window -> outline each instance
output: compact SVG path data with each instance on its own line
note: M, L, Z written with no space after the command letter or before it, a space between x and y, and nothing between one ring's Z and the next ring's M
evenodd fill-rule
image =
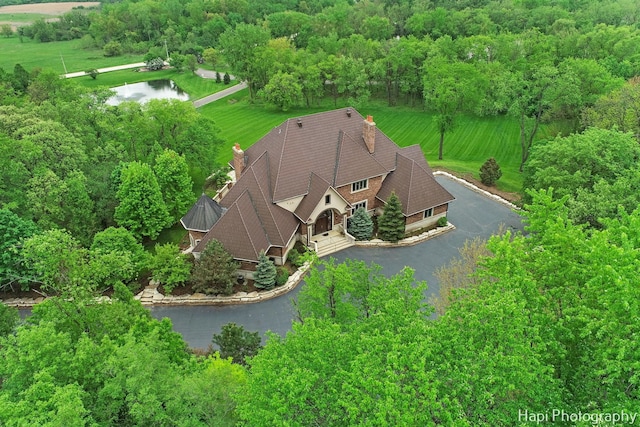
M352 183L352 188L351 192L353 193L354 192L360 191L368 188L368 180L366 179Z
M424 218L428 218L432 216L433 214L433 208L431 208L424 211Z
M330 204L331 202L331 195L325 195L325 204Z
M367 207L367 202L366 200L354 204L352 205L352 209L351 213L352 215L356 213L354 212L360 208L364 208L366 211Z

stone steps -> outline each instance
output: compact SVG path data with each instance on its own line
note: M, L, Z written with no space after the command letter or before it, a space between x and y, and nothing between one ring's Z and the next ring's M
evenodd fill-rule
M345 238L343 239L335 240L331 242L328 242L324 244L319 244L318 251L318 258L323 257L355 245Z

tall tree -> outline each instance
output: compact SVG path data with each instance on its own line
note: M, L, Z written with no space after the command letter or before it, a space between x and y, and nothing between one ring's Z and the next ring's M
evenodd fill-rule
M200 255L196 262L192 271L192 276L191 280L194 286L194 290L208 294L221 294L228 295L232 293L233 287L236 277L236 271L240 266L218 240L211 240Z
M0 289L4 289L10 287L14 290L14 286L25 281L27 273L23 265L21 265L21 249L24 240L29 238L37 233L38 229L35 224L31 221L20 217L16 214L6 209L0 209Z
M402 212L402 206L400 201L394 191L386 202L383 214L378 218L378 235L384 240L396 242L405 237L405 218Z
M171 218L167 211L157 180L151 168L146 164L139 162L130 162L121 170L121 182L117 192L119 203L115 210L114 218L119 225L128 229L139 239L143 237L156 238L161 230L171 223Z
M194 201L194 197L192 189L194 183L189 175L188 166L184 157L171 150L165 149L163 153L156 157L154 168L154 172L158 182L167 210L173 221L176 221L185 214Z
M440 135L438 160L443 160L444 135L455 128L457 116L463 112L475 112L486 89L486 81L483 75L478 71L474 65L460 62L449 62L441 58L425 61L423 80L424 96L427 109L431 110L436 114L434 119Z
M268 29L254 25L241 23L234 28L227 29L224 33L220 35L220 49L223 53L223 55L236 77L247 82L249 90L250 96L253 100L258 88L255 70L259 65L256 60L257 56L266 45L269 40L270 36Z
M246 357L255 357L261 347L261 338L258 332L250 332L245 330L243 326L232 323L228 323L222 326L221 334L213 334L212 343L218 346L221 359L226 359L231 358L234 363L243 365L247 365Z

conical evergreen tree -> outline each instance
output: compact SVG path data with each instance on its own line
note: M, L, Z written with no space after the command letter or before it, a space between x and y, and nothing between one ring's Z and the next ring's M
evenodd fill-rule
M348 233L355 237L356 240L368 240L371 238L373 231L373 222L371 218L364 208L358 208L355 212L353 216L349 218L348 225Z
M383 215L378 219L378 233L380 238L387 241L396 242L404 237L405 233L405 219L402 210L401 202L393 191L386 203Z
M270 289L274 287L276 279L277 273L276 267L272 261L262 252L261 252L259 256L258 263L256 270L254 274L254 284L256 288L265 289Z

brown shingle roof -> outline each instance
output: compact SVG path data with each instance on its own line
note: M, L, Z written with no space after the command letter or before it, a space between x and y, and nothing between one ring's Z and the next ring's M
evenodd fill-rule
M313 211L331 185L331 184L314 173L310 174L307 194L299 204L295 211L296 216L302 221L306 223Z
M199 253L203 251L207 244L213 239L220 241L227 251L232 254L234 258L246 260L257 260L260 250L266 251L270 247L266 231L262 226L255 209L248 191L245 191L229 208L225 214L203 238L199 244L194 248L193 252Z
M227 211L193 251L200 252L211 238L218 239L236 258L256 261L260 250L266 251L272 246L286 247L300 226L297 217L306 221L329 187L337 187L368 178L386 175L377 197L384 201L394 190L401 199L405 216L452 201L453 197L436 182L419 146L400 148L377 128L375 132L375 149L372 154L367 150L363 137L364 117L351 108L351 114L347 115L347 108L290 119L275 128L245 151L246 167L236 183L220 203ZM294 214L278 206L277 202L304 196Z
M299 223L292 213L272 203L270 184L269 154L265 152L247 167L231 190L221 201L221 205L229 210L211 229L205 236L200 244L193 250L200 253L202 243L214 239L221 241L225 247L239 259L257 261L260 250L267 252L271 246L283 247L287 245L297 230ZM248 237L251 246L241 247Z
M382 175L395 168L395 154L398 150L398 146L379 130L376 130L375 152L371 154L367 151L362 135L364 118L352 108L350 118L346 113L346 109L342 109L300 117L302 126L297 125L298 118L292 118L273 129L263 138L245 150L250 164L267 150L269 155L273 201L277 202L306 194L309 175L311 171L334 186L342 185L362 179ZM346 157L337 155L344 150L350 153Z
M394 191L402 204L403 212L406 217L452 201L456 199L436 181L427 165L421 150L418 152L413 148L412 150L401 150L397 155L397 166L395 171L384 180L381 188L376 197L385 202ZM402 154L411 154L415 158L409 158Z

